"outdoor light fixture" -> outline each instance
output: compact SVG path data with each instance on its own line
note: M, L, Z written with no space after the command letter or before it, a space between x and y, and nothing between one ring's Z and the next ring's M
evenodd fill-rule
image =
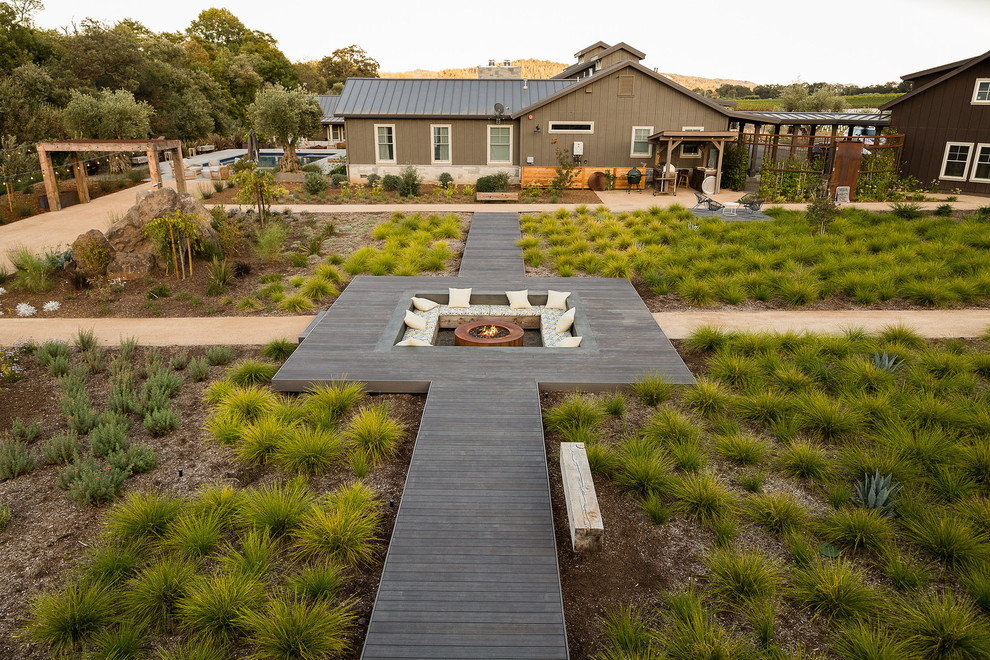
M183 470L184 469L180 468L178 470L178 477L180 477L180 479L183 475Z
M539 124L537 124L533 132L535 134L539 134L541 133L541 129Z

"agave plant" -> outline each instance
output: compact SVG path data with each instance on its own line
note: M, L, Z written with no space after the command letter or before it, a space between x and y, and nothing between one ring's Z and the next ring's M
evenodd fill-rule
M897 355L889 355L886 350L881 355L878 351L874 353L873 362L874 366L881 370L889 373L893 373L899 370L904 363L904 359L896 356Z
M876 509L888 516L892 514L894 505L893 499L902 487L900 483L891 483L893 474L881 476L878 469L874 475L864 474L864 478L856 487L856 495L859 502L867 509Z

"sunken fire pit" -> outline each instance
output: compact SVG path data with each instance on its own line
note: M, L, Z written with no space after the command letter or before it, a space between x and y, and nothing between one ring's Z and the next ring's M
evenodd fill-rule
M462 324L454 330L456 346L470 346L489 347L493 346L512 347L521 347L523 343L524 331L519 325L502 320L481 320Z

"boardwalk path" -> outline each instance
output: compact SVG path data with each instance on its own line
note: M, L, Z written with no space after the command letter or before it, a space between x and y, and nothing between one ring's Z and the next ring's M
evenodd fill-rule
M429 392L364 647L362 658L568 658L568 652L557 562L539 396L540 389L600 389L626 385L650 369L662 370L673 382L693 382L690 374L627 280L526 278L518 246L519 226L516 214L479 213L474 215L458 278L355 278L327 313L318 319L272 383L278 389L296 391L339 377L362 381L373 391ZM529 287L537 295L549 288L571 291L579 313L576 325L585 338L580 349L428 347L394 348L411 294L447 294L447 287L473 287L475 295Z

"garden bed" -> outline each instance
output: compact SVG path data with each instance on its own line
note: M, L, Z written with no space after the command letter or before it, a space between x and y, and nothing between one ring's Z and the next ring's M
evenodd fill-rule
M4 560L0 566L0 656L30 659L51 657L47 650L20 638L31 603L40 593L57 591L79 571L89 570L86 558L107 541L107 513L124 499L100 506L74 504L57 484L63 466L38 464L30 473L0 481L0 504L13 513L0 534L0 543L4 548ZM138 420L131 426L130 445L147 445L158 455L157 469L125 479L121 495L148 492L164 497L192 498L206 486L228 485L240 489L257 489L285 482L291 476L277 466L253 464L238 456L237 447L226 447L210 440L205 428L211 407L204 399L208 383L224 376L229 367L213 366L204 382L193 382L187 371L177 371L184 381L180 392L171 401L171 408L181 416L180 428L159 438L150 436ZM346 571L346 584L339 599L351 601L355 624L345 636L349 649L340 657L357 658L373 603L397 508L387 502L399 501L425 398L411 395L381 395L366 398L361 406L386 406L390 418L406 426L396 452L369 470L362 481L374 493L376 510L381 514L368 562ZM66 429L65 417L59 408L60 388L47 370L28 354L19 360L25 371L20 381L0 385L0 429L9 430L14 419L41 424L40 435L28 444L37 456L50 437ZM352 467L345 459L308 478L309 492L316 496L339 489L355 479ZM90 376L86 387L98 410L104 410L110 393L110 374L106 371ZM131 362L140 366L150 350L162 356L167 364L180 352L192 359L206 354L206 349L140 349ZM239 361L258 357L258 347L240 347L227 356ZM157 644L172 645L183 636L150 636ZM277 574L282 577L288 565L279 558ZM119 351L106 351L110 363ZM72 363L80 359L77 351L73 352Z
M289 213L276 215L266 224L282 226L285 231L281 240L258 240L263 231L251 214L241 214L245 240L237 254L228 255L228 261L238 274L221 293L210 295L209 263L196 260L192 276L182 280L161 273L127 282L107 282L80 290L67 272L55 271L50 276L51 290L36 293L16 288L12 282L0 283L8 292L0 295L0 312L8 318L15 315L18 303L30 304L40 317L88 318L93 317L184 317L273 315L311 313L328 308L353 274L370 274L369 270L350 266L347 259L362 249L383 249L386 242L372 235L377 225L390 222L393 213ZM471 214L451 214L459 221L461 228L460 237L444 238L450 257L426 274L449 275L457 273ZM293 284L312 277L316 272L323 272L335 278L332 289L310 293L300 308L292 308L279 295L291 295L307 289L305 284ZM52 312L42 311L48 301L59 302L59 310ZM323 230L332 226L334 231L320 240Z
M6 193L0 196L0 225L12 223L47 211L39 209L38 202L39 196L46 195L44 183L35 183L29 193L15 192L13 200L8 200ZM88 187L91 200L142 184L144 177L135 180L122 176L118 178L105 178L101 180L90 177ZM74 180L59 181L59 188L61 193L76 192L76 185ZM11 211L11 201L14 207Z
M330 188L320 195L309 195L304 190L302 182L280 182L281 186L287 190L288 194L277 200L276 204L433 204L476 204L473 188L471 194L466 194L463 186L453 186L454 192L448 195L446 190L435 184L421 184L419 196L404 197L393 191L383 191L375 196L367 186L354 186L350 189ZM236 187L215 192L213 187L205 182L192 182L188 184L191 191L205 191L209 196L205 203L237 204L235 198L240 188ZM600 199L592 190L564 190L558 197L556 204L600 204ZM546 190L522 191L520 186L510 186L509 192L519 193L519 203L551 203L551 193Z
M845 336L721 332L705 327L677 347L700 380L696 387L676 388L645 378L626 396L549 394L544 400L544 418L558 552L571 657L652 657L647 648L665 657L690 660L702 646L712 651L704 657L920 657L982 658L990 644L990 538L987 534L990 517L990 335L975 341L928 341L898 326L871 337L852 330ZM601 553L572 553L556 455L560 441L585 441L606 532ZM902 487L876 509L858 500L856 486L877 469ZM942 626L955 628L943 637Z

